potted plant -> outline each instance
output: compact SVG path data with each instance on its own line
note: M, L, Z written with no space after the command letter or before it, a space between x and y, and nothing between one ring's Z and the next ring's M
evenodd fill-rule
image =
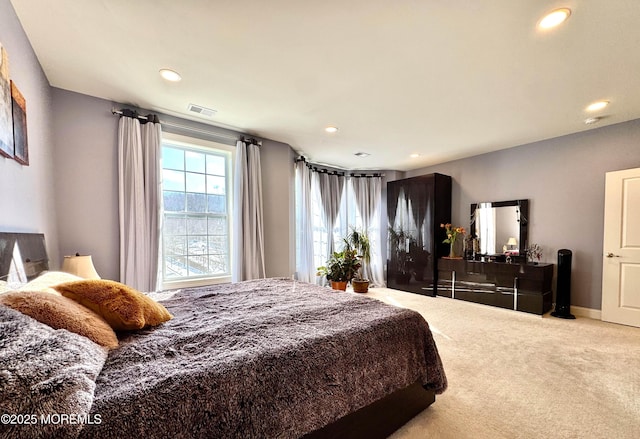
M357 270L356 275L351 281L354 293L367 293L370 283L369 279L363 278L361 270L365 264L369 264L370 260L370 242L366 233L358 231L354 227L346 238L344 238L345 250L355 250L362 262L360 269Z
M318 267L317 271L317 275L320 276L324 275L331 283L332 289L345 291L346 289L347 283L353 279L357 271L361 266L360 258L355 250L346 248L339 252L334 252L327 262L325 266Z

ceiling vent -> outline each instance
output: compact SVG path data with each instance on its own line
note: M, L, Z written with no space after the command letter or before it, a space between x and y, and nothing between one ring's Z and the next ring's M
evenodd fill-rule
M196 113L204 117L208 117L210 118L214 116L217 112L216 110L211 109L196 105L192 104L189 104L188 109L188 111Z

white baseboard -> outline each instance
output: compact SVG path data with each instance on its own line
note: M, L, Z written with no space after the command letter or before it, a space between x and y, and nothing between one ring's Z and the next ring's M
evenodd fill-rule
M576 316L589 318L599 320L601 320L601 310L594 309L576 306L570 306L570 313Z

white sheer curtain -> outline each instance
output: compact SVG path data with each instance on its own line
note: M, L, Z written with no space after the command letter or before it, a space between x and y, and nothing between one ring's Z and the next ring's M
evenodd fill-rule
M327 254L330 255L337 250L334 241L333 232L339 212L343 194L345 179L344 175L335 174L331 174L327 172L318 173L318 184L320 195L323 221L328 234L327 245Z
M495 214L496 216L495 208L492 207L491 203L480 203L476 212L476 228L478 231L478 235L483 237L482 238L479 243L480 247L480 253L485 254L493 254L498 253L496 250L496 231L495 227L496 221Z
M315 276L317 266L324 265L331 253L342 248L341 242L352 226L362 231L366 230L371 242L371 261L363 274L369 279L374 286L384 286L384 259L382 253L381 236L382 178L377 175L347 177L322 170L300 158L296 163L296 269L300 280L313 283L322 280ZM347 178L352 183L346 184Z
M161 138L161 127L154 116L148 116L149 123L141 124L135 113L125 111L119 122L118 140L119 160L119 215L120 237L120 281L141 291L155 291L158 286L159 272L158 268L160 231L161 223L159 211L160 207L160 190L161 178L159 161Z
M242 141L238 141L236 147L236 157L234 179L233 251L232 282L266 277L265 271L264 254L263 201L262 192L262 183L259 145L253 144L248 144Z
M314 283L316 278L316 267L314 263L312 215L311 172L305 161L300 160L296 162L296 200L298 207L296 210L297 218L296 217L297 225L296 229L297 239L297 274L298 280L305 282Z
M350 179L352 184L356 205L361 219L361 228L369 237L371 248L370 250L371 256L369 264L363 264L363 276L369 279L372 286L381 287L385 286L382 252L380 240L380 220L381 190L381 177L377 176L372 176L368 177L353 177Z

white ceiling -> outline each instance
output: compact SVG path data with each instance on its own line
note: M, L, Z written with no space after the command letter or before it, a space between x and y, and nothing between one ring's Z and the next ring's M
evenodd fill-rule
M313 161L353 169L388 169L407 170L634 119L640 118L640 0L395 0L255 1L157 0L11 0L52 86L237 130L287 143ZM558 7L571 7L572 15L563 26L543 33L535 26L543 14ZM585 125L586 105L601 98L612 102L599 116L606 116L596 125ZM219 111L211 120L186 114L190 102ZM176 69L184 79L178 83L167 83L157 75L160 68ZM330 124L340 128L336 134L327 134L323 129ZM354 157L355 152L370 152L369 158ZM420 158L409 158L410 153L420 153Z

